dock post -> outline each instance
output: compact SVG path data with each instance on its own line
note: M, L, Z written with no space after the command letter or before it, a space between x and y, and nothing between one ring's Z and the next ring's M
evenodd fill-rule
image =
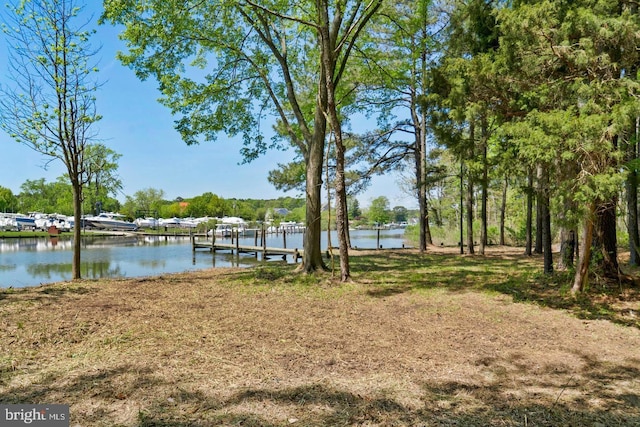
M192 246L192 250L195 254L196 248L195 239L195 235L191 235L190 237Z
M236 229L236 237L235 241L236 247L236 254L239 255L239 231L240 230Z
M380 228L377 228L377 239L376 248L378 249L382 248L380 246Z
M257 247L258 237L258 232L260 232L256 229L254 233L254 247ZM256 259L258 255L257 251L256 250L255 255Z
M263 237L262 241L263 255L262 259L263 261L266 260L266 236L264 236L264 224L263 226Z
M265 238L265 229L264 222L261 227L260 236L260 246L263 246L263 242Z
M286 231L283 227L283 248L286 249Z

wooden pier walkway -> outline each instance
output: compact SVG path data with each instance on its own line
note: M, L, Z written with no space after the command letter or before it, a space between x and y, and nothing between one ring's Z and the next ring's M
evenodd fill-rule
M257 257L260 253L264 259L274 256L281 256L285 261L287 256L292 256L296 263L303 255L303 250L296 248L286 248L286 239L284 247L268 247L265 245L245 245L239 244L239 240L237 237L230 243L217 242L215 236L208 236L205 234L194 234L191 236L192 248L194 252L198 249L205 249L214 252L224 250L228 250L237 254L244 253L253 254Z

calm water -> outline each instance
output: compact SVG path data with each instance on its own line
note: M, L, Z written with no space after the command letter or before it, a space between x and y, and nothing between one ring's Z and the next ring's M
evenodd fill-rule
M219 252L213 255L207 251L199 250L193 253L189 237L165 237L161 236L115 237L84 237L82 243L82 278L135 277L155 275L216 267L249 267L261 262L261 257L247 254L233 255L227 252ZM45 283L70 280L71 276L72 244L71 240L59 240L43 238L0 239L0 288L36 286ZM360 248L375 248L377 243L377 231L361 230L351 231L352 246ZM380 234L380 244L383 248L402 247L404 241L403 230L383 230ZM286 234L287 248L302 248L302 234ZM267 246L282 247L283 242L282 235L268 235ZM254 245L254 237L240 238L240 244ZM327 248L326 233L323 233L321 247ZM337 237L333 232L331 240L333 246L337 246ZM275 257L269 262L282 262L281 258ZM293 262L292 257L288 257L288 262Z

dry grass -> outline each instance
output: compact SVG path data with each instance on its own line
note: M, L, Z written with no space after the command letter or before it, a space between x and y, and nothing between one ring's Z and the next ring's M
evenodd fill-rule
M640 311L640 299L634 290L593 288L591 297L572 301L560 274L551 279L537 276L541 260L524 258L514 251L501 251L481 257L404 251L365 253L352 257L354 283L338 284L328 275L302 277L293 273L294 266L273 265L247 270L221 269L141 279L64 283L23 290L4 290L0 295L0 403L70 403L73 426L197 426L232 425L255 426L351 426L640 426L640 325L634 315Z

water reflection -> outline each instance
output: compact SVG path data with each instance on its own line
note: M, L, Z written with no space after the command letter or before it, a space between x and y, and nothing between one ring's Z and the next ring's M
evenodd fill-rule
M166 262L163 260L140 260L139 263L140 266L152 268L153 269L165 266ZM195 262L194 260L194 264L195 266Z
M17 269L17 265L13 264L13 265L0 264L0 272L7 271L12 271Z
M264 262L261 256L257 257L253 254L233 254L226 252L192 251L189 237L165 236L131 236L95 237L89 236L82 239L81 273L82 277L91 279L146 276L200 269L224 267L245 267ZM32 286L47 282L66 281L71 280L71 265L73 254L73 240L57 237L55 238L36 238L4 239L0 240L0 287L17 287ZM351 234L353 246L374 248L378 241L377 233L364 232ZM402 247L404 237L396 231L386 233L381 237L380 244L384 247ZM302 248L302 234L287 235L286 241L289 248ZM283 237L274 235L267 238L267 246L278 246L283 244ZM241 244L253 245L255 240L252 236L240 240ZM273 257L266 262L283 262L280 257ZM285 262L294 262L291 257ZM321 247L326 247L324 240Z

